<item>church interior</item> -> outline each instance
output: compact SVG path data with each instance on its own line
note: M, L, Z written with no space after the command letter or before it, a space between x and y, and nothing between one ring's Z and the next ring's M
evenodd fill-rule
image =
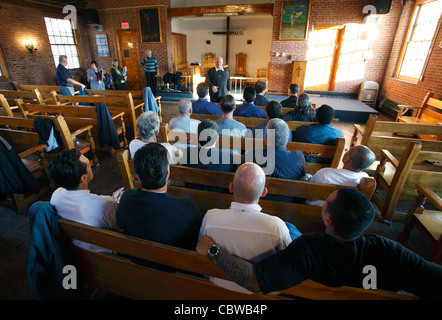
M136 118L147 104L143 92L148 84L141 63L150 49L158 64L154 94L161 122L158 141L167 142L167 126L172 118L179 117L178 103L181 99L198 100L197 84L205 81L208 70L215 66L216 57L223 56L223 67L230 71L231 91L238 105L242 105L244 88L265 81L267 99L280 102L289 97L289 84L298 83L300 93L308 94L316 110L322 105L330 105L336 111L331 126L341 129L345 136L334 168L342 168L343 155L354 145L366 145L376 154L376 160L366 171L373 181L370 198L376 210L376 218L366 231L403 243L425 259L442 265L442 29L442 0L347 0L337 1L315 0L194 0L128 0L124 1L106 0L1 0L0 9L0 138L11 139L31 133L32 128L23 129L35 115L54 115L63 137L63 146L78 147L80 139L74 131L90 124L87 141L89 148L81 150L100 163L92 167L94 178L89 185L92 194L109 195L130 183L124 175L121 155L132 139L137 139ZM30 235L28 207L36 201L49 201L53 189L44 187L35 195L11 195L0 204L0 300L29 300L27 270ZM104 146L96 139L96 120L86 115L60 109L88 106L92 115L98 102L107 103L122 138L118 147ZM121 67L127 67L127 80L124 95L113 89L99 94L88 87L88 71L92 61L110 73L114 59L118 59ZM121 298L180 299L178 289L175 296L154 289L134 293L120 281L98 274L96 284L100 289L90 299ZM68 57L68 69L76 81L86 85L86 96L65 97L59 93L56 72L60 54ZM306 283L308 294L299 290L300 297L311 299L355 299L408 299L407 296L381 295L366 296L360 292L327 291ZM301 205L281 206L280 217L295 216L294 223L302 233L323 232L320 214L302 206L299 220L291 209ZM45 151L34 152L33 165L41 166ZM411 220L415 223L406 241L401 236ZM212 288L208 288L208 298L225 299ZM68 229L73 236L85 236L82 230ZM117 243L104 233L102 243ZM185 275L178 275L176 282L183 286ZM159 284L168 276L154 274ZM192 291L203 285L193 279L195 287L187 287ZM20 138L20 145L24 145L28 138ZM104 269L115 270L110 262ZM136 243L131 248L141 248L142 244ZM54 104L54 110L43 107Z

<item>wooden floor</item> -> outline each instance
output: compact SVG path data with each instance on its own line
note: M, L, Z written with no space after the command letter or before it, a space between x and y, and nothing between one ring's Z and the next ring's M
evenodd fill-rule
M0 300L28 300L27 289L26 272L27 254L29 241L28 214L18 215L10 208L0 205ZM107 154L99 154L100 165L93 168L94 178L90 185L91 193L110 195L116 190L124 185L120 174L115 156ZM379 234L391 239L396 239L397 234L402 230L404 214L408 209L410 203L400 203L397 211L402 212L394 216L391 226L374 221L367 231L367 233L372 233ZM162 102L163 114L163 122L167 122L173 117L178 116L177 106L177 102ZM426 245L417 233L413 231L411 238L416 247L421 251L423 256L429 258L429 251ZM345 122L336 122L335 126L341 128L344 132L346 139L346 148L349 147L350 138L353 132L353 123ZM388 117L381 115L382 120L390 120Z

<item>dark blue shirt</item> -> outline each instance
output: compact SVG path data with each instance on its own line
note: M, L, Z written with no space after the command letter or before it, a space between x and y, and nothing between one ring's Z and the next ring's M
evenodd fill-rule
M266 117L265 112L264 110L256 106L252 103L245 103L241 106L238 106L235 110L233 114L233 116L249 117L260 118L264 118Z
M57 82L59 86L67 86L71 87L74 85L73 84L66 81L68 79L74 79L67 68L60 64L59 64L56 69L56 76Z
M290 96L290 97L280 102L281 106L284 108L295 108L295 107L297 103L297 96Z
M256 95L256 97L254 103L257 106L267 106L267 104L271 101L269 100L263 95Z
M312 143L316 144L331 145L335 145L337 138L344 138L344 134L341 129L335 128L328 124L314 123L310 125L305 125L297 127L293 135L293 141L298 142ZM311 157L307 157L304 159L308 162L325 163L329 163L331 159L325 158Z
M256 139L264 139L266 134L266 127L268 123L269 120L268 119L265 123L258 125L254 127L250 128L251 132L251 137L252 137ZM289 136L288 141L292 141L292 131L289 131ZM262 131L259 131L260 130Z
M208 99L200 98L197 101L193 102L192 107L192 113L199 114L209 114L222 115L222 112L219 106L215 103L208 101Z

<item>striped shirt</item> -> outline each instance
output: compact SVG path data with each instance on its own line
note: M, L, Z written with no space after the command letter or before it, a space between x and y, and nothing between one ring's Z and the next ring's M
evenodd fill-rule
M156 58L152 57L149 58L149 57L144 58L142 62L141 61L141 66L145 65L144 66L145 72L155 72L155 74L158 68L159 70L159 67Z

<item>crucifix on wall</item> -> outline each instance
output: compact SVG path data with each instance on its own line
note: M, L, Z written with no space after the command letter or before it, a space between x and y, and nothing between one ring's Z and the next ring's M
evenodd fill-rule
M230 30L230 16L227 16L227 20L226 31L214 31L213 34L216 35L226 35L226 53L224 58L224 62L225 64L229 64L229 47L230 35L234 35L243 34L243 31L234 31Z
M303 92L304 90L304 82L305 78L307 61L293 61L292 74L292 79L291 83L295 83L298 84L299 88L299 94Z

